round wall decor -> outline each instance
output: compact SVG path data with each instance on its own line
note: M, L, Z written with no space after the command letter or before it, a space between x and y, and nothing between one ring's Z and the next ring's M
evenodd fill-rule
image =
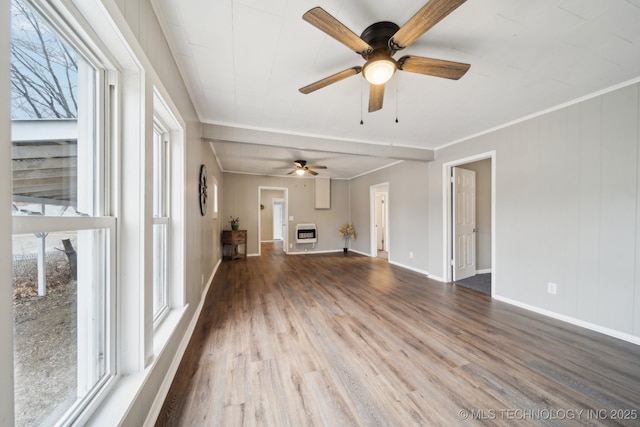
M204 216L207 210L207 198L208 194L207 189L207 172L206 165L202 164L200 168L199 183L199 199L201 215Z

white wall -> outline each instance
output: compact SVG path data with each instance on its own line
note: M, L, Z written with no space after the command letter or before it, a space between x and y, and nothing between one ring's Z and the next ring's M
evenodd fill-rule
M203 292L221 256L219 235L221 227L221 218L214 219L211 215L201 216L199 207L198 186L200 164L206 164L209 175L217 177L221 198L223 193L223 178L217 162L208 144L201 141L201 125L177 66L162 32L150 2L137 0L101 0L116 22L145 69L145 77L162 88L167 99L178 111L185 125L184 176L184 188L185 208L184 212L185 236L184 248L185 252L185 292L187 311L161 353L153 361L153 365L146 371L144 384L131 403L122 425L142 425L149 413L154 400L164 381L191 323L195 321L196 310L204 297ZM146 120L150 119L151 112L147 112Z
M359 237L350 245L355 250L368 254L371 252L370 223L372 221L370 205L370 186L389 182L388 208L389 212L388 216L389 238L388 245L389 261L424 273L428 273L428 243L431 234L429 228L428 189L427 185L429 181L428 170L428 163L406 161L351 180L350 187L351 213L352 220Z
M429 269L437 275L443 275L442 163L493 150L496 150L496 216L495 289L497 297L631 340L640 341L640 278L637 269L640 259L640 149L640 90L637 83L436 151L436 160L429 164L429 226L431 233L429 244ZM547 294L547 282L558 283L558 295Z

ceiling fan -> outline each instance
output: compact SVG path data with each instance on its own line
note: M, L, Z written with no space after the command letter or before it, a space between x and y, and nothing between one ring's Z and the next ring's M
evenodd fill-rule
M401 27L391 22L385 21L374 23L368 27L358 36L322 8L316 7L303 14L303 19L343 44L363 57L366 61L363 66L354 66L313 83L299 89L304 95L362 72L364 77L370 84L368 112L373 112L382 109L385 84L393 75L398 70L456 80L462 77L470 67L469 64L416 56L406 55L396 61L393 57L395 53L407 47L428 30L465 2L467 0L430 0L410 19Z
M307 165L305 160L296 160L294 162L295 168L286 175L290 175L295 173L298 175L303 175L308 172L310 175L318 175L318 172L315 172L314 169L327 169L327 166L321 166L317 165L315 166Z

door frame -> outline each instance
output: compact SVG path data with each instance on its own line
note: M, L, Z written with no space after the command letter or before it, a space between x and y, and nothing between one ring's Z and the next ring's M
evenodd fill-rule
M377 237L375 223L375 197L378 188L386 188L385 214L386 222L385 234L386 250L389 260L391 257L389 237L390 233L389 232L389 209L390 189L389 182L384 182L370 186L370 257L377 257Z
M452 191L451 178L452 168L458 166L462 167L465 164L487 159L491 159L491 270L491 297L495 297L495 285L497 260L495 255L496 251L496 179L497 161L496 150L487 152L447 162L442 164L443 224L443 278L445 282L452 282L452 267L451 263L453 255L452 250L453 246L452 203Z
M382 236L379 235L381 234L379 229L375 229L376 251L387 251L388 245L386 234L388 228L387 207L386 207L388 195L387 191L376 191L375 196L376 200L375 203L376 207L374 220L378 226L382 225ZM379 248L378 242L381 237L382 244L382 249ZM381 218L381 220L378 224L378 214ZM379 206L378 200L382 200L381 201Z
M258 231L257 229L258 237L258 256L261 256L261 245L260 241L261 231L261 217L262 191L265 190L275 190L284 192L284 209L285 221L283 233L283 251L288 254L289 231L288 220L288 209L289 205L288 200L288 188L286 187L258 186L258 201L257 205Z

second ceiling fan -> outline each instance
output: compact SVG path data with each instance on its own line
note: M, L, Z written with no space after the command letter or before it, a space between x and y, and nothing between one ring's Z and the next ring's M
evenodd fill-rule
M303 175L307 173L311 175L317 175L319 174L313 170L316 169L327 169L326 166L317 165L311 166L313 165L307 165L307 162L304 160L295 160L294 163L295 168L288 173L287 175L295 174L299 175Z
M359 37L343 24L320 7L313 8L303 15L303 19L343 44L363 57L366 61L363 66L354 66L313 83L299 89L303 94L307 94L362 72L365 78L370 84L368 112L381 110L383 103L385 84L397 70L457 80L463 76L471 66L469 64L417 56L406 55L397 60L393 59L395 53L407 47L428 30L467 0L430 0L410 19L401 27L392 22L384 21L375 23L366 28Z

